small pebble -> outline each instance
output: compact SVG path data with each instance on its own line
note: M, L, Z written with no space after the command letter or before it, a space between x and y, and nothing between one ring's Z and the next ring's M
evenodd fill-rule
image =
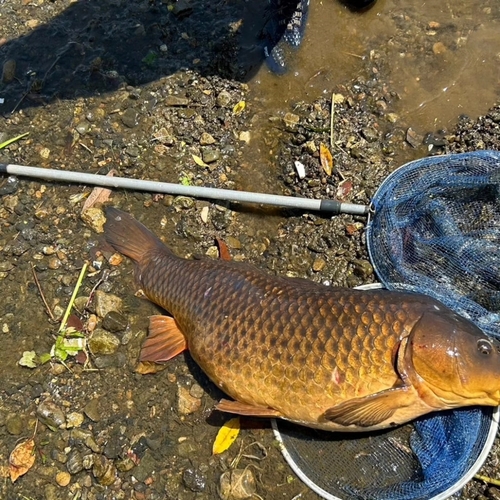
M306 177L306 173L304 164L299 161L295 160L294 163L299 179L303 179Z
M220 154L219 150L212 148L206 147L202 152L202 158L204 162L208 164L216 161L220 159Z
M68 486L71 480L71 475L67 472L62 471L57 474L55 479L57 484L62 487L64 487Z
M256 491L256 482L252 470L248 469L237 469L231 470L223 473L220 478L220 484L219 495L222 500L243 500L253 497Z
M25 431L25 424L22 418L18 415L11 415L7 417L5 425L7 432L12 435L17 436L21 434Z
M232 236L227 236L225 240L229 248L234 249L241 249L242 247L241 241Z
M172 95L170 95L165 98L165 100L164 104L167 106L182 106L180 107L187 106L189 103L189 99L185 98L187 97L183 97Z
M319 257L315 259L312 266L313 270L313 271L318 272L322 271L325 267L326 265L326 261L320 257Z
M228 106L229 105L231 101L231 97L230 93L224 90L219 93L219 94L216 99L216 102L218 106L223 108Z
M112 310L107 313L103 320L102 324L103 328L113 333L122 332L127 328L128 324L127 318L119 312Z
M300 117L298 115L288 112L287 112L283 118L283 122L288 131L294 131L300 121Z
M51 428L58 428L64 425L66 421L65 413L51 400L46 400L38 405L36 412L39 419L46 425Z
M106 486L110 486L115 481L116 475L116 469L111 461L102 455L99 455L94 458L94 464L92 468L92 473L97 480L100 485Z
M91 229L98 233L103 233L104 229L103 227L106 220L104 212L101 209L92 207L86 210L81 214L81 218L84 223Z
M190 395L194 397L199 399L202 398L205 392L202 387L198 384L197 383L193 383L189 391Z
M317 152L317 147L314 141L310 140L305 143L304 146L305 151L311 154L313 154Z
M70 474L77 474L84 469L83 462L83 458L81 453L77 450L72 450L69 454L66 463L66 468Z
M203 132L200 138L200 145L205 146L214 144L216 141L212 135L208 133L204 132Z
M60 500L60 493L57 488L56 485L52 484L46 484L43 489L44 495L44 500Z
M251 136L251 135L249 131L241 131L238 138L239 138L239 140L248 144L249 142L250 144Z
M207 479L205 475L198 469L190 467L184 470L182 476L182 480L185 486L190 490L194 492L200 492L204 491L206 487Z
M434 54L439 55L445 53L447 50L446 46L441 42L436 42L433 46L433 50Z
M95 311L98 317L103 318L111 311L120 312L123 308L123 303L122 299L115 295L104 292L101 290L97 290L95 294L94 302L95 306Z
M56 270L60 268L62 264L60 260L56 257L54 256L50 258L48 262L48 268L52 270Z
M194 207L195 203L195 202L192 198L184 196L177 196L173 201L173 206L177 209L188 209Z
M184 415L188 415L194 413L200 409L201 405L201 399L197 397L193 397L190 393L189 388L179 384L178 387L178 410L179 414Z
M81 426L84 420L84 416L82 413L76 412L71 412L66 415L66 428L70 428L79 427Z
M206 206L202 208L200 213L200 217L203 222L206 223L208 222L209 208L210 207Z
M127 108L121 117L122 122L126 127L130 128L134 128L138 125L139 121L139 115L138 113L135 109L131 108Z
M93 398L90 402L86 404L83 410L86 416L92 420L93 422L97 422L101 420L102 416L100 405L100 398Z

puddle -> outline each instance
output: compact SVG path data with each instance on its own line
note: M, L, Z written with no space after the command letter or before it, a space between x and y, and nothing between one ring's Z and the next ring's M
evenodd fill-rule
M276 109L285 103L303 99L312 100L325 93L329 93L334 85L350 81L363 74L366 63L372 56L385 58L385 78L400 97L396 112L415 129L422 133L452 126L459 115L466 114L473 118L485 113L498 97L500 88L500 39L498 35L500 20L500 4L494 1L464 0L436 4L412 0L380 0L370 11L361 14L352 12L336 2L311 2L308 28L302 47L298 50L289 73L281 77L271 74L264 65L252 83L264 101L267 109Z

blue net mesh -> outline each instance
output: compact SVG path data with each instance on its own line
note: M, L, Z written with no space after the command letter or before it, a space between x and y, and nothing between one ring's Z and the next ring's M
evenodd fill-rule
M379 278L387 288L411 290L431 295L474 322L485 332L498 337L500 333L500 153L493 151L478 152L428 158L410 163L392 173L377 192L373 204L375 214L367 228L367 240L370 257Z
M386 288L410 290L432 296L477 324L482 330L495 337L500 337L500 153L493 151L478 152L428 158L407 164L390 175L377 192L373 202L374 214L367 228L367 240L370 257L378 276ZM440 414L415 421L410 445L420 464L421 473L410 481L404 481L384 491L383 498L400 499L430 498L456 483L476 460L484 444L484 439L491 422L492 409L471 409ZM358 491L359 498L375 498L383 492L365 491L366 495Z

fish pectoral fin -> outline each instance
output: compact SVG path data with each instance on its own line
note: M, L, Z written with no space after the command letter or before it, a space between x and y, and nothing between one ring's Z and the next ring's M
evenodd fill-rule
M391 417L397 409L408 406L412 403L414 399L407 387L400 387L387 390L367 396L350 400L328 409L323 415L323 419L345 426L354 425L362 427L370 427L378 424Z
M141 362L148 362L159 363L167 361L174 357L178 354L187 349L187 342L185 337L174 318L160 315L155 315L150 317L149 330L149 334L142 345L139 360Z
M282 416L282 414L276 410L269 408L257 406L252 405L244 403L222 399L215 407L217 410L230 413L247 416L261 417L272 418L278 418Z

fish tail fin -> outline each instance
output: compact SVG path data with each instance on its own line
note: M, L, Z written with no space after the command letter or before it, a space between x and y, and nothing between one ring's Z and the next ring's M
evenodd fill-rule
M135 263L140 263L144 255L151 251L160 249L164 252L171 253L161 240L148 229L129 214L113 207L106 208L106 222L104 226L104 232L106 241L117 251L132 259Z

